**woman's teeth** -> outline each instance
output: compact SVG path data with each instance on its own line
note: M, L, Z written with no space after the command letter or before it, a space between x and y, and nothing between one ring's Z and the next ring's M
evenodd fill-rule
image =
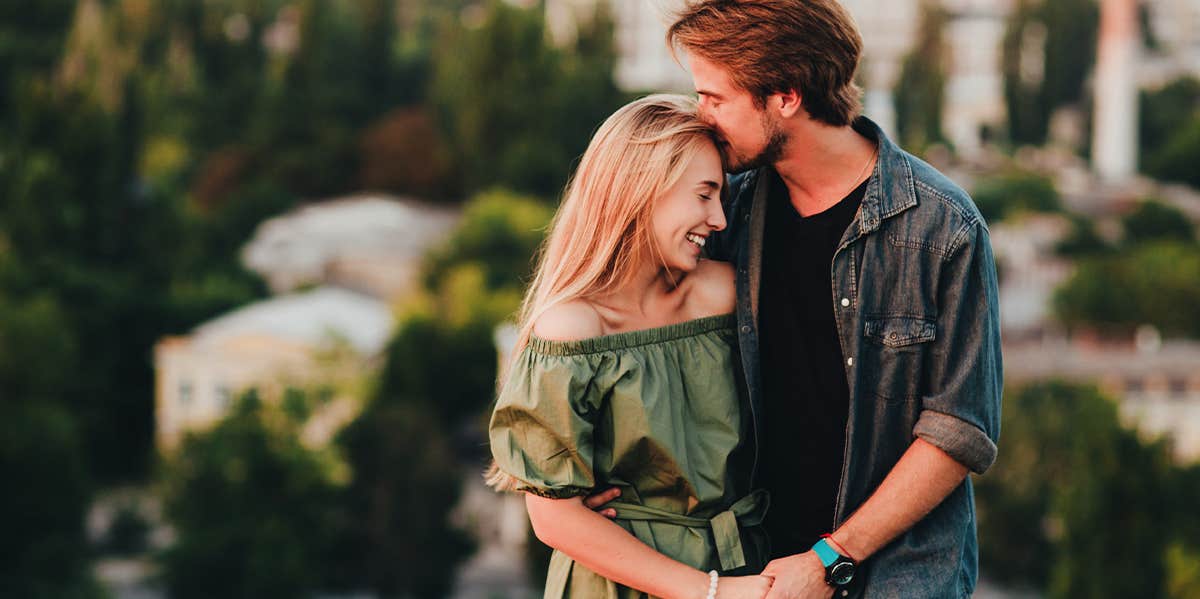
M702 248L704 247L706 240L704 237L694 234L690 233L686 235L686 239Z

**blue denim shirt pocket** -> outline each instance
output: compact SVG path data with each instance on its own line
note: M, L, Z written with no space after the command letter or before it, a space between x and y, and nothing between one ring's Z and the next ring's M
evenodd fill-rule
M914 402L920 398L922 381L914 378L913 374L923 372L922 365L926 351L936 338L936 325L934 319L906 316L885 316L881 317L865 317L863 323L863 336L867 343L863 345L861 355L861 374L872 378L867 387L877 396L890 404Z

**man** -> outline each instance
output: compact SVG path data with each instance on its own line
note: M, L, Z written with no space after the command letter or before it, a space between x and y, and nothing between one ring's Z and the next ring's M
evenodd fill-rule
M1002 381L996 274L986 225L968 195L935 169L897 147L860 112L860 92L853 81L862 41L849 14L834 0L704 0L690 4L667 32L672 47L688 55L703 117L715 127L731 179L726 232L714 235L708 246L712 258L733 262L737 272L739 337L748 394L758 434L756 481L773 495L767 521L774 559L763 573L775 577L769 599L841 596L892 597L968 597L978 578L973 492L967 472L983 473L996 457Z

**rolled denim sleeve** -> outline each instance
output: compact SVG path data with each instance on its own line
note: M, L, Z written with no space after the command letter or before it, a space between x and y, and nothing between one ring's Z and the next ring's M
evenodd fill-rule
M914 428L914 435L937 447L975 473L984 473L996 459L999 433L1003 374L996 270L987 230L981 221L965 228L943 268L939 285L939 311L929 393L922 397L922 411Z

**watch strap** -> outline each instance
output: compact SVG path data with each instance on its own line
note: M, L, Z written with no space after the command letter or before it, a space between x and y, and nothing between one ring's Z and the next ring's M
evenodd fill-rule
M821 561L822 565L827 568L836 562L842 556L830 546L826 539L822 538L813 545L812 549L817 555Z

